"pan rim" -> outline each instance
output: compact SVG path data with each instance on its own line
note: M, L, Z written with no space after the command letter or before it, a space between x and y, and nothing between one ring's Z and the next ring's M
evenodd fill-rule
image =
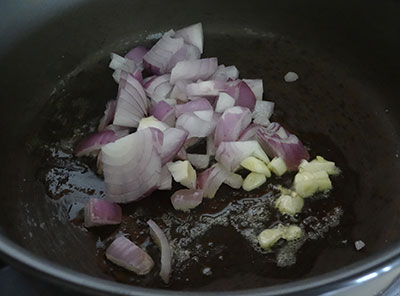
M395 243L390 247L380 253L363 259L357 262L323 274L283 284L260 288L231 291L211 291L207 292L185 291L181 291L162 289L146 288L115 282L85 274L81 272L70 269L41 257L18 245L0 233L0 256L13 266L32 275L57 284L61 284L75 290L106 295L142 295L146 296L165 295L245 295L263 296L274 295L297 295L301 292L313 292L313 295L329 291L332 292L336 290L350 287L360 283L360 280L369 274L374 273L374 278L386 273L395 268L400 266L400 242Z

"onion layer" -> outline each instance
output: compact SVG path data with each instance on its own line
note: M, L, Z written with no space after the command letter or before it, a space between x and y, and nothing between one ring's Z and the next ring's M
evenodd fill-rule
M122 236L115 239L112 243L107 249L105 254L108 260L126 269L134 272L139 275L143 275L149 273L153 267L154 263L151 257L143 250L131 241L123 236Z
M108 201L99 199L93 199L95 198L89 200L84 209L84 217L85 215L84 223L85 227L120 224L122 217L122 212L121 207L117 204L112 203Z
M161 265L160 276L164 282L164 283L168 284L171 275L172 263L172 250L167 238L165 234L161 229L154 221L150 219L150 220L146 221L150 228L150 232L151 236L161 251Z

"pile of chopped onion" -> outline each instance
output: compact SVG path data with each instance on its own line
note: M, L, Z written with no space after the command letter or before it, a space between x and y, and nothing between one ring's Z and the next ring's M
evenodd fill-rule
M98 170L104 172L106 199L114 203L127 203L140 200L156 190L168 190L172 188L172 180L187 188L176 192L171 197L172 206L177 210L188 211L200 205L204 197L213 198L223 183L234 189L252 190L265 183L272 173L279 177L287 171L298 170L299 165L317 168L328 164L308 163L309 153L298 137L284 129L278 122L270 122L275 103L263 100L263 81L259 79L240 79L238 69L234 66L218 65L218 57L202 58L204 40L202 24L198 23L177 31L171 30L165 33L151 49L140 46L131 49L124 57L112 52L110 68L114 70L113 77L118 84L116 99L108 102L103 116L100 121L97 133L89 135L76 148L76 156L98 154ZM115 241L108 253L110 260L140 274L149 271L152 265L150 261L137 246L121 238ZM153 236L160 246L162 253L162 265L161 278L167 283L170 275L171 251L162 231L153 221L149 221ZM207 152L203 154L186 153L186 149L203 139L207 142ZM105 220L100 217L97 222L88 218L88 226L117 222ZM125 259L116 253L119 248L126 248L127 264L120 261ZM250 172L244 180L241 175L234 173L241 168ZM287 211L289 199L279 201L279 206ZM137 261L134 257L136 253L143 258ZM144 260L146 266L142 268L140 263Z

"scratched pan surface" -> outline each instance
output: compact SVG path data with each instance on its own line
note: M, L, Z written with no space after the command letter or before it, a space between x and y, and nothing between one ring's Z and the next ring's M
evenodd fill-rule
M22 41L0 61L11 79L1 82L6 95L2 99L2 129L6 135L2 149L1 179L3 190L0 224L4 235L33 253L70 269L97 277L139 286L179 290L216 291L255 288L281 284L325 273L364 259L385 249L398 240L399 209L397 176L400 170L398 155L399 131L397 117L399 110L392 84L396 79L393 65L399 60L388 61L384 56L394 54L391 47L383 55L376 45L371 45L374 55L358 51L362 44L369 44L367 34L359 36L358 26L349 31L354 39L342 37L347 24L330 25L329 21L334 19L334 11L305 10L303 6L293 7L259 3L262 13L254 5L225 8L226 18L221 19L206 5L191 14L178 16L173 13L184 4L178 2L165 8L164 14L150 23L127 20L128 10L138 8L129 1L121 1L121 6L110 8L106 2L98 1L96 6L90 2L70 11ZM107 66L110 50L121 54L136 44L151 45L160 32L198 21L203 21L205 33L205 57L217 56L220 64L236 65L244 78L262 78L264 82L264 98L276 102L276 110L273 118L298 135L309 148L312 156L319 154L336 162L343 172L332 180L334 188L329 195L307 200L303 213L296 217L296 222L305 228L308 240L296 245L279 244L272 253L261 253L254 242L255 235L265 228L290 220L273 209L272 202L278 195L272 185L283 184L290 185L293 174L280 179L272 178L262 187L250 193L222 187L213 200L207 200L189 214L174 211L169 200L170 192L157 192L140 202L123 206L124 219L121 225L88 231L82 227L82 205L91 197L104 197L102 178L96 174L94 161L88 158L78 159L72 156L72 149L81 136L94 129L107 101L115 97L117 87ZM147 249L156 261L156 266L148 276L138 277L104 260L104 247L120 232L127 234L136 242ZM174 272L169 286L164 286L158 278L159 252L150 240L145 220L153 218L167 232L175 251ZM300 77L299 81L289 84L284 82L283 77L287 71L296 71ZM38 49L38 58L21 55L28 46ZM359 253L354 248L354 241L361 239L368 246ZM20 62L31 65L28 69L10 62L18 56ZM325 33L338 40L336 48ZM134 3L150 18L145 6ZM306 16L313 16L306 25L300 19ZM291 16L293 20L279 21L279 17ZM350 9L359 10L356 2ZM44 41L53 39L51 47ZM313 22L324 24L319 29ZM14 104L6 103L11 97Z

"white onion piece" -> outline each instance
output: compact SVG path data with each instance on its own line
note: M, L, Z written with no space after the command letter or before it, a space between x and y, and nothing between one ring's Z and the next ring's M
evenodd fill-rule
M150 228L150 233L152 238L160 249L161 251L161 265L160 276L164 283L168 284L170 278L172 267L172 250L167 238L165 234L161 229L154 221L150 219L150 220L146 221Z
M175 33L172 29L164 34L160 40L149 50L143 58L144 65L149 71L155 75L159 75L164 74L167 72L168 65L172 57L183 47L184 43L183 38L173 38Z
M180 161L171 162L167 163L167 166L174 180L179 183L186 187L191 189L195 189L197 176L196 172L192 166L189 161L185 160L186 161L182 161L178 160Z
M122 219L122 212L121 207L117 204L104 200L99 199L91 198L85 206L84 211L84 223L85 227L101 226L106 225L111 225L120 224Z
M129 135L102 147L102 155L101 159L103 166L105 185L106 198L111 201L121 203L125 203L138 200L148 195L159 187L160 183L161 165L161 152L163 141L163 135L160 130L153 128L147 128Z
M262 101L258 100L256 103L255 109L254 110L252 116L254 120L253 122L260 125L264 126L268 126L270 123L269 119L273 113L274 107L274 102L266 101Z
M217 149L215 157L218 162L225 167L228 171L233 172L240 168L240 163L249 156L253 156L267 163L270 161L268 157L257 141L239 141L237 142L222 142Z
M256 124L252 123L247 128L243 130L238 139L238 141L243 141L256 140L256 134L258 129L261 128L261 125Z
M172 70L171 73L171 77L170 81L172 85L179 80L190 80L194 81L199 79L204 80L208 79L212 74L216 71L218 64L217 58L205 58L205 59L182 61L178 62Z
M195 114L191 112L183 114L179 116L176 122L176 127L187 131L189 134L188 138L197 137L206 137L214 132L217 122L218 116L214 113L211 121L205 121ZM213 111L208 111L211 112Z
M116 136L114 131L109 130L105 130L103 131L94 133L86 136L85 138L80 141L76 147L74 152L77 157L83 156L87 156L93 154L97 154L100 149L105 145L109 143L111 143L117 140L117 136Z
M160 183L158 190L171 190L172 186L172 177L167 167L165 166L163 166L161 170Z
M233 98L228 94L223 92L220 92L217 101L215 109L215 112L222 113L227 109L228 109L234 106L235 104L235 99Z
M256 100L262 100L263 98L263 80L261 79L243 79L243 80L250 88L254 94L256 98Z
M239 71L238 70L235 66L231 66L219 65L216 71L212 76L211 79L214 80L223 81L225 82L229 80L234 80L238 79L239 75Z
M184 130L176 128L168 128L164 133L164 139L163 143L161 156L162 164L164 164L170 161L172 161L177 154L182 148L188 136L188 132Z
M251 113L248 108L236 106L226 110L218 121L216 126L214 142L217 148L221 142L232 141L236 141L243 130L250 124L251 120Z
M165 99L171 91L172 90L172 86L169 82L170 76L170 74L165 74L163 75L154 77L154 78L148 81L144 84L144 88L146 93L150 98L156 102L159 102Z
M201 54L198 48L190 44L185 43L181 49L177 51L174 55L170 60L168 65L167 70L169 73L175 67L178 62L188 60L196 60L200 58Z
M202 81L194 83L191 83L186 86L186 93L188 97L205 96L218 96L220 91L224 91L228 88L225 82L214 80L210 80L208 81Z
M170 98L173 99L177 99L183 101L187 101L187 97L188 99L186 88L189 83L189 82L184 80L180 80L176 82L170 94Z
M240 80L234 80L236 81L227 82L227 85L226 92L235 99L235 104L236 106L240 106L248 108L252 113L254 110L256 102L256 98L255 95L248 85L244 82Z
M160 101L160 102L153 106L150 113L156 118L161 121L169 125L170 126L175 126L176 117L175 114L175 109L170 105L164 101Z
M121 237L116 238L112 243L107 249L105 254L107 259L115 264L120 266L126 269L134 272L139 275L143 275L149 273L153 267L154 263L152 259L145 251L140 248L134 243L123 236L119 236Z
M110 68L114 70L121 70L130 73L132 73L137 67L136 63L134 61L127 58L125 58L114 53L111 53L111 61L109 65Z
M187 160L197 169L204 169L208 167L210 159L210 156L205 154L187 154Z
M132 60L139 66L142 67L143 59L143 58L145 55L149 50L143 46L138 45L140 46L135 47L128 51L128 52L125 56L125 58Z
M274 122L267 127L260 128L257 132L257 138L260 143L269 156L274 157L280 157L285 163L289 171L297 170L298 166L303 159L309 160L309 153L305 147L298 138L298 137L293 134L291 134L287 131L278 123Z
M108 102L107 102L103 117L100 119L98 127L98 131L100 131L104 130L106 126L112 122L115 114L117 102L116 100L112 100Z
M201 204L203 197L203 192L202 190L182 189L184 190L179 190L174 193L171 197L171 202L174 208L174 209L179 210L186 212L190 211L189 210L194 208Z
M195 24L194 24L176 31L175 36L183 38L185 42L194 46L201 52L199 53L203 53L203 45L204 41L202 23L197 23Z
M213 110L213 108L207 99L203 98L198 98L200 99L193 100L188 102L188 103L176 105L175 107L175 111L176 117L180 116L184 113L197 111L206 110Z

